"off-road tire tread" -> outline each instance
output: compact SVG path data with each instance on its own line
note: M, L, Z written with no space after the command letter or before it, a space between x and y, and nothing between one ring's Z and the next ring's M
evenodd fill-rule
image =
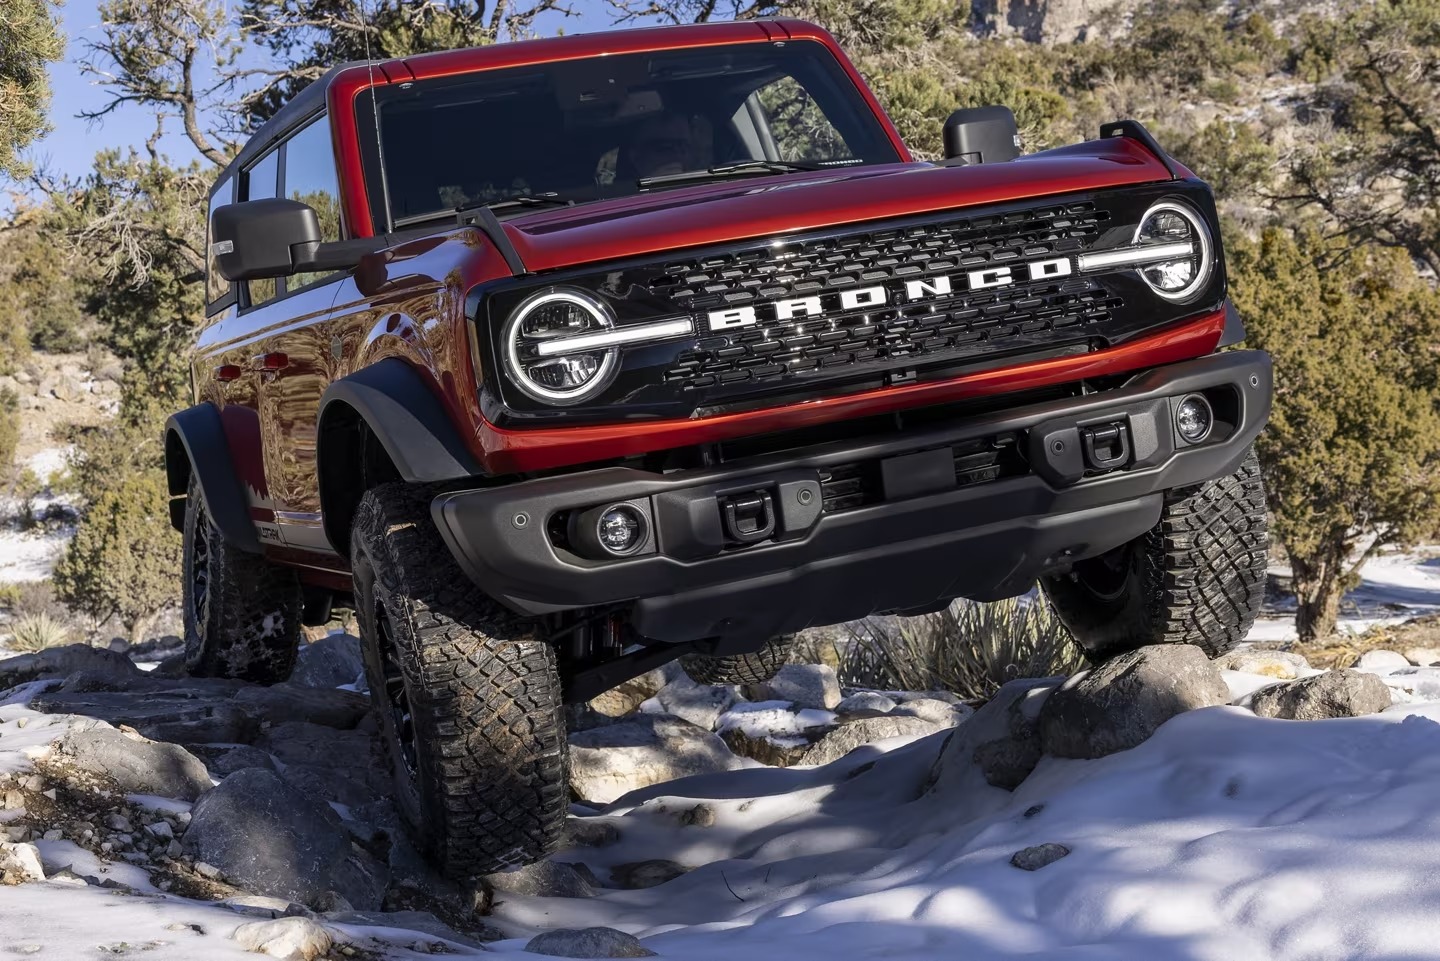
M1167 492L1160 522L1134 545L1137 554L1123 595L1114 601L1102 600L1067 575L1042 578L1042 585L1051 605L1089 659L1095 663L1148 644L1191 644L1213 658L1232 650L1249 632L1263 601L1269 545L1265 493L1258 461L1252 448L1234 473L1201 485Z
M795 651L796 635L788 634L769 639L759 650L740 654L713 656L698 654L688 654L681 657L681 665L686 674L694 681L701 684L756 684L771 680L791 659Z
M183 547L183 581L182 594L186 669L191 676L228 678L269 685L289 678L298 656L303 602L300 581L293 570L268 562L262 555L249 553L229 545L206 511L197 479L192 478L188 491ZM201 523L209 526L210 578L208 616L203 637L192 608L192 569L195 529Z
M388 484L370 490L359 505L353 526L352 557L358 563L373 563L374 590L388 599L396 643L400 648L419 756L418 811L403 811L418 842L443 874L453 879L465 879L540 859L558 845L568 807L568 752L560 682L553 648L535 635L532 624L484 595L463 575L432 523L429 507L436 490L420 485ZM383 709L371 609L357 577L356 589L370 683L393 770L400 771L389 713Z

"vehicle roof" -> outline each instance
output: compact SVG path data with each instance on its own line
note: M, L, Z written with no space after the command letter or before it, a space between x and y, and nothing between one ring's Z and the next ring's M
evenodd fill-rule
M580 58L608 53L625 53L747 39L746 33L759 40L773 33L779 39L805 37L834 43L822 29L803 21L780 18L760 20L660 26L596 32L505 42L487 46L441 51L388 60L354 61L335 66L303 88L256 131L213 183L211 192L228 176L250 163L301 123L325 108L329 89L340 74L359 69L373 71L376 84L385 84L418 78L483 70L498 67Z

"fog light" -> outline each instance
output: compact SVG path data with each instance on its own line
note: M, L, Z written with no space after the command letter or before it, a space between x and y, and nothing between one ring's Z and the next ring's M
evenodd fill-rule
M1192 394L1182 399L1176 409L1175 422L1178 433L1187 443L1198 444L1208 436L1212 429L1214 422L1213 410L1208 402L1202 395Z
M626 505L618 505L606 510L600 517L597 528L598 539L603 547L613 554L622 555L630 553L642 543L644 533L643 520L635 509Z

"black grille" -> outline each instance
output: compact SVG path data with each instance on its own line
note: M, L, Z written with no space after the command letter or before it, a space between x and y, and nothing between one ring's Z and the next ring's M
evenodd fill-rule
M1015 436L1011 434L986 440L954 445L953 452L957 487L964 487L1028 473L1028 467L1019 452ZM879 459L833 466L820 472L823 508L826 513L837 513L885 500Z
M1080 339L1086 327L1107 321L1121 302L1093 280L1070 277L989 291L958 291L952 296L920 303L828 312L824 318L775 321L701 339L665 371L665 381L687 389L768 381L817 369L914 358L919 362L1027 346L1050 331L1070 332ZM756 302L828 293L844 289L981 269L1079 251L1094 239L1110 216L1090 201L1004 213L764 246L666 265L649 281L649 293L669 299L680 311L693 312L733 308Z

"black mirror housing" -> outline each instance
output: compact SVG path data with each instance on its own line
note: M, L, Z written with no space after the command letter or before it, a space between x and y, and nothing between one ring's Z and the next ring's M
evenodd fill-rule
M213 211L211 228L211 250L219 273L228 281L244 281L289 276L306 269L315 261L322 237L317 215L311 207L297 201L280 198L269 198L222 206Z
M946 120L943 131L944 156L951 165L963 165L1012 161L1020 154L1018 128L1013 112L1006 106L987 106L956 110Z

